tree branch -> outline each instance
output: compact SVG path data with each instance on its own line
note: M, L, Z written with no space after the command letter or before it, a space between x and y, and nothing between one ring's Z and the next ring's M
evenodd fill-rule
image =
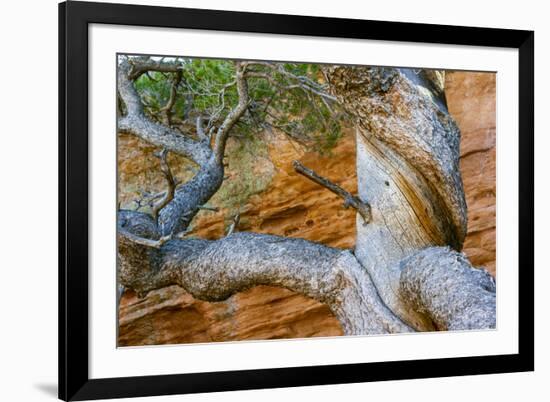
M236 214L235 214L232 219L232 222L229 227L227 231L226 236L228 236L232 235L238 226L238 225L240 221L240 212Z
M182 71L177 71L174 76L172 82L169 98L165 106L160 109L160 112L164 112L166 120L166 124L171 127L171 121L172 109L176 101L177 95L177 88L181 82L182 76Z
M143 106L140 98L129 76L132 67L128 60L122 60L118 67L118 91L121 98L125 103L127 112L126 116L120 117L117 122L119 131L133 134L150 143L157 146L179 154L189 158L200 165L205 164L212 153L209 145L192 139L169 127L160 124L153 121L146 116L143 110ZM134 60L134 68L142 68L140 64Z
M188 226L199 211L203 205L205 205L220 187L223 181L224 173L224 168L222 163L218 163L214 157L210 157L193 178L176 189L174 199L159 213L159 228L162 234L177 233L186 230Z
M408 332L412 329L398 319L381 301L368 275L350 252L328 247L301 239L295 239L252 233L240 232L216 241L193 239L167 241L150 259L151 267L139 276L130 262L122 266L120 276L122 285L129 287L142 294L160 287L176 284L182 287L198 299L208 301L221 301L240 291L259 285L279 286L292 290L327 304L339 320L346 334L352 335ZM143 270L143 255L139 254L141 258L136 262Z
M133 134L154 145L161 147L189 158L200 166L198 173L188 182L176 189L170 201L157 209L159 232L164 236L184 231L199 210L212 196L219 189L224 177L223 157L227 138L231 129L245 112L248 104L248 89L243 66L239 61L235 63L236 71L235 83L230 82L223 87L218 95L223 99L225 90L236 83L239 100L237 106L229 112L216 132L213 152L210 144L209 137L202 129L201 121L197 121L197 135L201 141L196 141L171 128L152 121L144 114L142 102L131 80L146 71L179 72L181 68L181 63L157 61L141 58L134 58L120 60L118 71L118 90L121 98L126 104L127 115L118 119L119 131ZM174 85L170 99L165 109L169 111L174 100ZM171 197L170 190L166 196Z
M463 188L457 170L459 132L445 113L409 113L413 105L422 112L433 106L400 70L360 69L365 75L355 79L334 80L338 97L356 110L360 108L358 147L358 169L359 191L367 189L374 197L360 195L374 204L376 213L371 225L359 225L355 254L304 240L235 231L239 215L235 216L227 236L219 240L182 239L193 217L220 187L224 177L223 157L227 138L232 128L245 113L249 105L246 68L255 64L268 67L287 78L290 85L320 92L324 87L309 79L293 75L280 66L269 63L236 63L236 81L239 102L225 117L215 134L213 150L205 139L213 126L204 131L201 120L197 120L197 141L184 137L179 132L150 121L143 111L141 101L131 81L136 73L140 58L132 59L133 67L124 58L119 71L119 93L126 106L127 115L119 119L119 126L152 143L191 158L200 165L200 170L189 182L172 192L173 199L155 213L159 219L134 211L119 211L118 249L119 283L143 295L152 290L175 284L184 288L197 299L215 302L257 285L280 286L305 295L328 305L348 335L407 332L413 330L454 330L494 328L496 324L495 282L485 271L473 269L462 254L431 244L450 244L424 238L433 220L440 218L442 233L457 232L455 245L461 244L462 204ZM353 206L366 222L372 222L371 206L295 160L294 170L345 199L344 206ZM413 94L408 106L398 110L387 120L387 105L393 108L392 85L402 85L403 93ZM406 208L398 211L396 200L405 196L416 197L402 201ZM424 180L441 186L442 191L425 185ZM150 68L167 69L162 60ZM445 192L453 185L455 193L447 196ZM377 119L360 119L373 113ZM373 135L365 140L361 130ZM250 71L251 77L264 71ZM436 198L429 191L441 191ZM226 111L223 102L218 114ZM418 121L426 130L418 130ZM381 208L392 213L382 214ZM394 187L403 191L393 193Z
M197 137L202 141L209 141L209 138L206 133L202 125L203 119L201 115L199 115L196 120L196 127Z
M167 161L167 155L168 151L164 148L158 155L160 162L161 170L168 184L168 188L163 198L152 207L152 215L155 220L158 220L158 217L161 210L173 200L176 186L176 182L174 178L169 165Z
M298 76L286 70L282 65L266 62L248 62L246 66L252 66L257 65L267 67L276 72L297 83L284 86L275 80L271 75L256 71L248 71L246 76L266 79L273 85L278 86L279 88L288 90L297 88L301 89L306 93L310 92L315 94L324 99L332 101L337 101L336 97L324 91L323 86L307 77L303 76Z
M167 235L155 240L139 236L132 233L124 229L119 228L118 235L131 242L140 245L151 248L158 249L168 241L174 237L171 235Z
M149 58L151 57L136 57L128 59L128 63L130 64L131 68L129 72L128 78L131 80L135 80L145 73L149 71L153 71L167 73L174 73L181 72L183 68L182 63L177 60L173 61L156 60Z
M365 224L369 223L372 217L371 212L371 208L369 204L362 201L331 181L319 175L312 170L302 165L299 161L295 160L293 164L294 169L299 173L320 185L328 189L332 192L344 199L344 207L347 208L351 206L353 208L362 216Z
M445 247L432 247L420 251L401 261L401 273L399 287L401 296L411 304L416 310L429 316L438 330L453 330L488 329L496 327L496 286L494 280L488 272L483 269L476 269L472 267L464 255Z
M235 62L237 91L239 98L237 106L229 112L224 121L218 129L215 137L214 152L216 159L219 163L222 163L225 150L225 146L228 135L230 131L236 123L246 111L248 104L249 98L247 81L245 77L245 66L240 62Z

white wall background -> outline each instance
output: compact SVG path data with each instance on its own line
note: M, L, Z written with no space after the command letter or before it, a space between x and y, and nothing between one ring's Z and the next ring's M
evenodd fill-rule
M0 173L1 181L0 212L0 260L2 273L0 285L0 399L7 401L55 401L57 373L57 0L29 0L2 3L0 82ZM550 355L547 339L550 329L547 307L546 289L550 284L550 274L545 249L547 237L544 229L549 224L547 174L550 169L547 153L550 146L546 117L550 103L547 92L550 88L550 57L547 50L550 45L550 29L544 2L532 0L518 2L465 0L450 2L428 0L379 2L302 0L246 1L200 0L120 1L125 2L204 8L402 21L525 29L534 29L536 46L536 239L536 373L529 373L297 388L134 399L132 401L288 401L301 399L322 401L349 400L396 400L406 398L411 401L518 400L541 401L548 399L546 383L550 375Z

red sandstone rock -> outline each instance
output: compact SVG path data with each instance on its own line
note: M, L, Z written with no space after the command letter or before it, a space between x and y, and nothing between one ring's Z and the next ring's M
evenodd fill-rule
M449 110L457 122L462 132L461 145L461 159L460 164L468 209L468 231L463 250L468 256L474 265L483 266L496 276L496 75L491 73L456 72L447 74L446 87L446 93Z

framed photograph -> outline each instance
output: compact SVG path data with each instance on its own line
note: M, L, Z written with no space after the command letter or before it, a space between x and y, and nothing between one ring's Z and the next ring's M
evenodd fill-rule
M59 5L59 177L60 181L59 320L59 397L65 401L527 371L534 370L534 259L533 244L534 32L526 31L69 1Z

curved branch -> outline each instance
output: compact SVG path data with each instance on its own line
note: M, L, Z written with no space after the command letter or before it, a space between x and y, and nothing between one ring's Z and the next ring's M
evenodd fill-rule
M280 64L276 64L268 62L248 62L246 66L253 66L257 65L270 68L272 70L282 75L288 79L297 83L294 84L284 85L276 81L271 75L257 71L253 71L247 72L247 76L254 78L262 78L268 80L273 85L285 90L289 90L298 88L307 93L312 93L319 96L322 99L333 101L337 101L336 97L324 91L323 86L309 78L310 77L296 75L288 71Z
M144 113L140 98L130 78L131 69L150 67L146 62L142 65L140 61L133 59L133 67L127 59L120 62L118 70L118 91L126 105L127 115L118 119L118 125L119 131L133 134L150 143L189 158L200 166L198 173L188 182L178 188L170 201L157 210L160 235L165 236L185 231L201 205L205 204L219 188L223 180L223 165L220 159L214 157L208 138L201 138L201 142L182 135L177 131L171 128L152 121ZM217 144L217 151L223 155L225 144L225 139ZM225 131L220 129L222 137L227 133L235 122L229 121Z
M245 76L245 66L240 62L235 62L236 74L236 80L237 90L239 98L237 106L229 112L224 121L217 130L215 138L214 149L215 158L220 163L222 163L225 150L225 146L228 135L230 131L236 123L246 111L249 102L248 85Z
M160 249L165 243L173 238L172 235L164 236L156 240L150 239L145 237L141 237L130 232L124 229L118 229L118 235L125 240L138 245L144 246L149 248Z
M121 98L125 103L127 112L126 116L120 117L117 122L119 131L135 135L152 144L161 147L189 158L200 165L204 164L212 154L209 144L202 141L195 141L175 130L155 122L150 119L145 115L140 97L135 88L132 81L129 77L132 68L128 60L122 60L118 67L118 91Z
M196 127L197 137L202 141L207 141L210 139L209 138L204 129L202 125L203 123L203 119L202 115L199 115L196 119Z
M201 163L201 167L198 173L188 182L176 190L174 198L161 212L159 218L159 229L163 235L185 231L194 217L216 192L222 184L224 176L224 169L223 160L227 138L230 131L246 110L249 101L247 82L243 75L244 67L236 61L236 81L239 98L237 106L229 112L221 126L217 130L214 142L214 153L210 152L209 157ZM198 136L202 139L200 144L209 144L209 136L202 129L202 122L200 118L196 122ZM234 84L230 83L223 88Z
M129 73L129 77L131 80L135 80L145 73L152 71L167 73L174 73L181 72L183 68L182 63L176 60L174 61L164 61L163 59L157 60L152 59L149 57L134 57L136 58L127 59L131 67Z
M176 186L176 182L174 178L169 165L167 161L167 150L163 149L158 155L160 160L161 168L162 172L165 177L168 184L168 188L165 194L162 199L155 204L152 208L152 215L156 221L161 210L165 207L173 200Z
M416 310L428 316L434 323L438 330L453 330L488 329L496 327L496 286L494 280L488 272L483 269L476 269L472 267L464 255L445 247L434 247L422 250L405 259L401 262L400 293Z
M295 291L327 304L341 323L345 333L350 335L407 332L412 330L397 318L381 301L369 276L350 252L328 247L301 239L286 238L261 234L240 232L216 241L191 239L185 240L172 240L165 243L149 261L160 261L157 266L151 267L147 273L141 275L143 282L138 284L134 279L131 283L125 283L126 273L121 271L121 283L141 293L171 284L176 284L184 288L196 298L208 301L221 301L240 291L259 285L279 286ZM122 266L123 269L132 270L131 266ZM137 276L134 271L132 278Z
M426 228L433 245L449 245L457 250L461 249L466 234L467 218L464 190L459 167L460 149L460 130L439 97L438 92L432 91L433 85L411 69L376 67L372 68L333 66L325 69L332 91L351 114L356 117L359 141L369 146L364 154L378 153L376 165L396 165L394 176L401 175L398 186L411 204L412 213L420 217L420 224L428 223L434 228ZM430 202L415 202L424 198L424 194L429 194ZM376 189L364 188L363 193L376 193ZM432 208L433 212L426 216L424 208ZM384 166L384 170L390 170L391 166Z

